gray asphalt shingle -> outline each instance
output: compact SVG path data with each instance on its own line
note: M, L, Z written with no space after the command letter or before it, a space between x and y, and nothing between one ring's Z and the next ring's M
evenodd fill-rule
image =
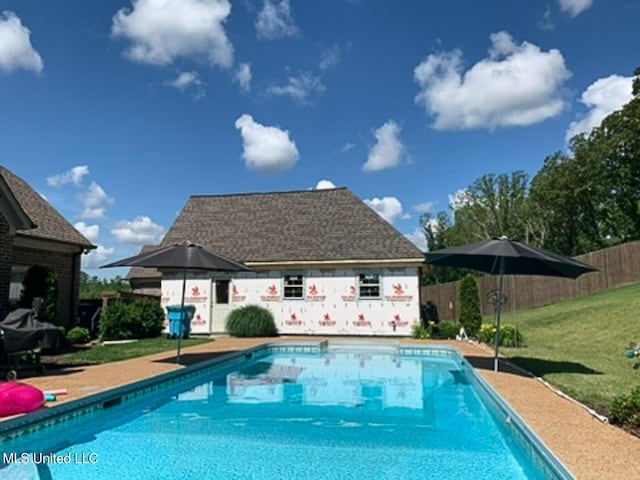
M0 166L0 173L22 208L35 224L37 228L26 230L20 230L16 233L22 236L39 238L71 244L87 248L95 248L93 244L78 231L25 181L2 166Z

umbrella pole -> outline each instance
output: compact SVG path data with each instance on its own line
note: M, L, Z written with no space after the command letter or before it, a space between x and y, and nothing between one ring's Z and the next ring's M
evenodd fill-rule
M187 269L185 268L183 272L183 281L181 301L180 320L178 330L179 334L178 336L177 351L177 355L176 360L177 364L180 364L181 350L181 340L183 333L183 325L185 312L184 311L184 306L186 291L186 285Z
M494 371L497 372L498 370L498 356L499 352L500 330L501 313L503 300L504 276L504 259L502 256L500 259L499 292L498 301L496 311L496 330L495 334L494 357Z

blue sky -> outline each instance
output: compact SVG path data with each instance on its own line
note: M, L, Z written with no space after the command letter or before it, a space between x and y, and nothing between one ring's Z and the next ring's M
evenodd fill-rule
M83 263L89 273L114 273L94 270L96 266L137 252L141 244L159 242L190 195L297 190L334 185L348 187L419 245L418 220L421 212L447 210L451 196L485 173L502 173L520 169L534 175L547 155L566 148L566 136L592 128L606 115L631 99L631 75L638 61L640 0L452 1L317 0L70 0L64 1L0 0L0 163L26 180L100 248Z

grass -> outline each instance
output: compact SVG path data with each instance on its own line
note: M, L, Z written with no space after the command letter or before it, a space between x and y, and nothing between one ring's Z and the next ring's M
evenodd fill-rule
M55 359L55 363L61 365L94 364L100 364L123 360L168 351L175 351L177 348L177 340L163 337L139 340L135 342L122 344L96 346L60 356ZM181 340L181 347L184 348L209 342L214 340L207 338L203 339L193 338Z
M525 311L504 314L502 322L515 325L523 335L526 346L522 348L501 348L501 353L518 365L538 375L580 401L606 414L615 396L629 393L632 388L640 384L640 370L632 369L634 362L624 357L624 353L631 341L640 342L640 284L634 284L605 292ZM493 322L494 318L486 317L484 322Z

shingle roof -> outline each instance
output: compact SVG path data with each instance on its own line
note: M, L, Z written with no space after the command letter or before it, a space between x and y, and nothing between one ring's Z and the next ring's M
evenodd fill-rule
M76 245L86 248L96 248L45 200L22 179L11 172L4 167L0 165L0 173L22 208L35 224L37 228L26 230L19 230L16 234L26 237L34 237Z
M210 196L192 196L164 238L163 245L189 240L198 243L214 251L244 262L363 260L424 259L424 254L373 210L346 188L336 189Z

